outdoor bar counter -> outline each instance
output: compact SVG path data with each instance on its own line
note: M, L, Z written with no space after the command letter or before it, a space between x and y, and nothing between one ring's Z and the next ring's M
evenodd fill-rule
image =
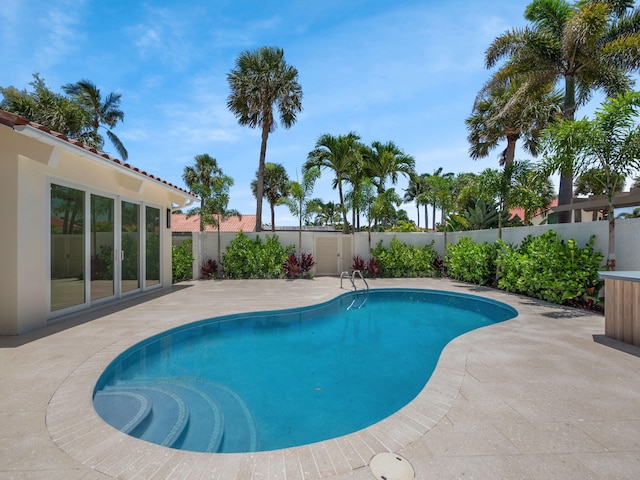
M614 271L612 272L601 272L600 276L605 280L605 336L640 347L640 271Z

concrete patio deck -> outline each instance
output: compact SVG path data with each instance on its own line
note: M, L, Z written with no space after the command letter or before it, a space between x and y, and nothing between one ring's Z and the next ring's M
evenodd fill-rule
M102 370L117 354L146 337L175 326L213 316L249 311L287 308L320 303L341 293L338 278L320 277L313 280L225 281L190 282L174 286L172 293L158 292L90 313L78 315L38 331L15 337L0 337L0 478L5 479L251 479L374 479L368 464L375 453L391 451L406 457L416 471L415 479L640 479L640 350L603 339L604 320L601 316L444 279L372 280L371 288L416 287L476 294L507 303L518 309L519 317L454 338L442 353L435 372L419 396L400 411L376 425L344 437L297 448L249 454L208 454L179 451L158 446L124 435L104 423L93 411L91 400L92 388Z

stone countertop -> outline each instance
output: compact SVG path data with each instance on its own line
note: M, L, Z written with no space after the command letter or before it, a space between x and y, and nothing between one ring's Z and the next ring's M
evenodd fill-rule
M634 282L640 282L640 271L612 271L610 272L606 271L604 272L600 272L600 277L604 279L620 280L624 280Z

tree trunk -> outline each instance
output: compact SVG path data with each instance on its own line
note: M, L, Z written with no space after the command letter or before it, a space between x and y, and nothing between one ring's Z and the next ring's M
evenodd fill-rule
M519 138L519 134L515 133L510 133L512 134L507 134L507 146L504 152L503 162L502 166L507 167L513 164L515 158L516 144Z
M424 213L425 227L425 231L429 231L428 211L428 206L425 202L424 207Z
M608 245L607 260L607 270L611 271L615 271L616 267L615 250L615 221L613 199L615 192L610 192L608 201L607 210L608 219L609 225Z
M561 171L559 188L558 203L559 206L568 205L572 203L573 193L573 171L570 167ZM576 109L575 96L575 77L572 75L565 75L564 117L564 120L573 121ZM571 209L566 211L558 212L558 223L571 223L572 213Z
M271 231L274 232L275 232L275 211L274 204L270 204L271 218Z
M420 225L420 208L419 203L416 203L417 215L417 226L419 229Z
M217 230L217 250L218 264L218 268L220 269L222 265L221 256L221 242L220 227L221 227L220 223L221 219L220 220L220 215L218 215Z
M435 201L432 205L432 218L433 230L436 231L436 206Z
M344 222L343 227L343 233L348 233L348 224L345 205L344 204L344 199L342 186L342 182L340 180L338 183L340 206L343 222Z
M255 232L262 232L262 203L264 192L264 176L266 153L268 136L270 128L270 124L265 123L262 128L262 136L258 171L257 175L256 198L257 203L256 208L256 221Z

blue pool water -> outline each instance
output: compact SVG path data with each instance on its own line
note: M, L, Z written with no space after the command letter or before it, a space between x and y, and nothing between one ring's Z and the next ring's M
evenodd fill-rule
M384 419L411 401L422 389L432 374L442 349L454 338L468 331L515 317L518 312L504 304L476 296L418 289L373 289L363 307L348 309L353 300L352 294L345 294L330 302L306 308L235 315L209 319L164 332L134 346L117 357L100 377L94 390L94 406L101 417L116 428L144 440L175 448L205 452L243 452L276 449L311 443L351 433Z

